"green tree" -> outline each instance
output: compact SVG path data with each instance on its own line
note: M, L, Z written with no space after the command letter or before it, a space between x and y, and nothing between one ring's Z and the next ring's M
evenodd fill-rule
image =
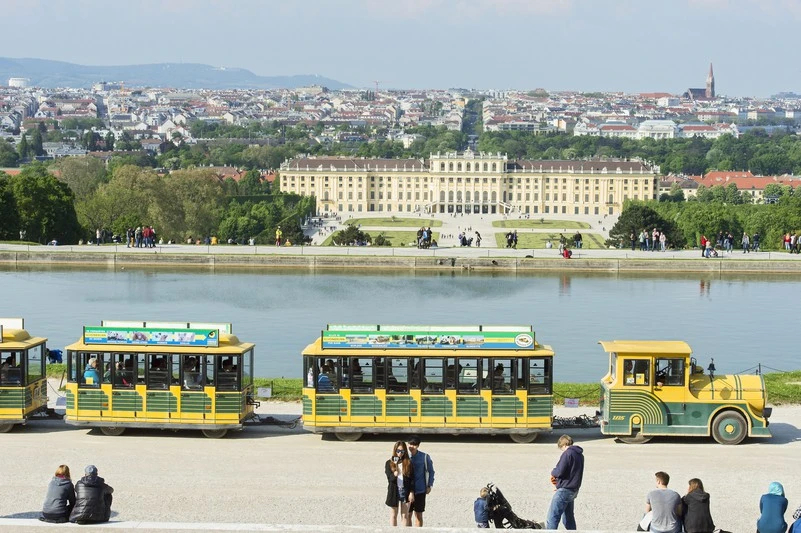
M30 154L30 149L26 134L23 133L20 141L17 146L17 149L20 159L27 159Z
M0 240L13 240L19 238L19 230L20 226L19 215L14 195L11 186L8 175L0 170Z
M33 130L30 145L30 150L32 154L36 156L41 156L46 154L43 148L42 132L37 128Z
M332 239L333 243L340 246L347 246L371 243L372 239L369 233L363 232L355 226L350 223L347 228L339 231L335 233Z
M58 176L60 180L68 185L74 194L77 202L83 200L93 193L96 188L101 184L107 181L107 174L104 163L96 157L88 156L81 157L71 157L61 158L55 163L55 167L58 171Z
M76 243L81 233L74 206L74 197L68 186L58 180L41 164L27 165L18 175L10 177L10 186L20 215L20 229L24 230L29 240L44 243L54 239L62 243Z
M672 220L665 219L656 211L650 207L640 202L627 202L618 220L610 231L610 241L614 243L622 242L630 242L630 237L632 233L637 237L642 230L651 231L654 227L665 234L668 242L673 246L680 248L685 245L685 239Z
M13 147L9 142L5 142L0 140L0 167L14 167L17 165L19 158L19 154L15 151Z
M106 150L109 151L114 151L115 137L113 133L109 131L106 135L104 140L105 142Z
M97 133L93 131L86 131L83 137L83 146L89 151L97 151L97 142L99 137Z

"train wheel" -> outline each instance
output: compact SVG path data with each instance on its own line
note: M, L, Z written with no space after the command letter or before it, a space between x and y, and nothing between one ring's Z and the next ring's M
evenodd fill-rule
M712 433L714 438L718 443L726 445L736 445L743 441L747 435L748 427L747 423L744 417L739 413L731 411L727 411L719 415L714 419L712 427Z
M538 436L538 432L530 432L528 433L512 433L508 435L513 442L522 444L534 442Z
M101 427L100 429L103 434L109 436L118 436L122 435L125 431L125 427Z
M14 426L14 424L6 423L8 424L0 424L0 433L6 433L10 431Z
M341 441L346 442L351 442L359 440L362 436L362 432L356 431L349 431L345 432L334 432L335 436Z
M644 436L640 430L636 430L631 436L623 436L617 437L618 441L628 444L644 444L650 441L653 438L649 436Z
M203 429L202 432L205 437L213 439L218 439L223 437L227 434L228 430L226 429Z

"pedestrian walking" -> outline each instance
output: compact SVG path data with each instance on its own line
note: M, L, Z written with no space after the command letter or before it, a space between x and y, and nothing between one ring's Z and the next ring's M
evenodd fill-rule
M560 519L567 530L576 530L576 525L574 513L574 501L578 494L583 479L584 463L583 449L575 444L572 438L568 435L562 435L556 443L562 453L556 467L551 471L551 475L555 480L555 492L552 498L547 514L546 529L557 530Z

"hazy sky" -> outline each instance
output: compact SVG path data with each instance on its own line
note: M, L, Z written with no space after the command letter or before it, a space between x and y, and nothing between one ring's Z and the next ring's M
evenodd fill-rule
M53 59L88 65L114 65L167 62L193 62L246 68L260 75L318 74L360 87L373 87L375 79L385 88L450 88L620 90L630 92L682 92L689 87L703 87L710 61L714 63L717 93L735 96L766 96L782 90L801 92L801 65L797 58L801 42L801 0L1 0L0 7L4 22L0 38L0 56Z

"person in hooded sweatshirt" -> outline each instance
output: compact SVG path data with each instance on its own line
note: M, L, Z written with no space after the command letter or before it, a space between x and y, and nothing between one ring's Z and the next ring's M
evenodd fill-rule
M710 498L709 494L705 492L703 484L701 480L697 478L689 479L688 486L688 491L686 495L682 497L684 528L685 533L713 533L715 526L710 513Z
M788 506L788 501L785 496L783 486L777 482L770 483L768 493L763 495L760 500L759 506L761 514L757 522L757 533L784 533L787 529L787 524L783 518Z
M578 494L583 478L584 462L583 449L575 444L572 438L568 435L562 435L556 443L562 453L556 467L552 470L551 475L555 480L555 491L547 513L546 529L556 530L561 518L566 530L576 530L576 525L574 513L574 501Z
M109 520L112 501L113 488L106 484L104 479L98 476L97 468L93 464L85 467L85 475L75 484L76 502L68 521L80 524L102 523Z
M70 471L68 465L60 465L57 469L49 484L40 520L47 522L60 523L64 523L68 521L71 512L75 504L75 493L73 484L70 477Z

